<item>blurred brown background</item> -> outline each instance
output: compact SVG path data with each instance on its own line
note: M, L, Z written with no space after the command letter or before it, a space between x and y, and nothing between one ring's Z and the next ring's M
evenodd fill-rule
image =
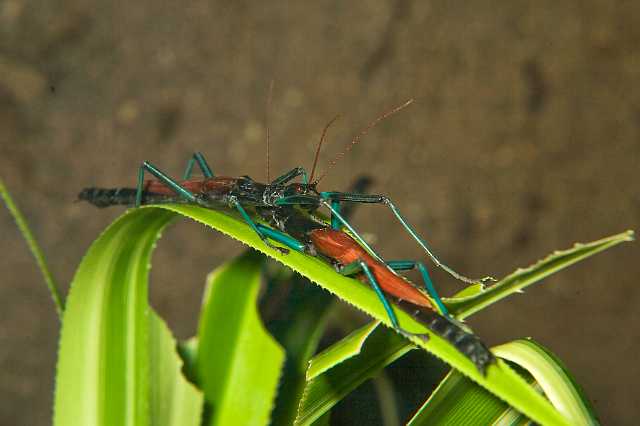
M82 186L133 186L138 165L148 159L174 176L181 174L189 154L201 149L217 173L265 179L265 107L270 79L276 82L270 115L272 175L298 165L309 166L323 125L338 112L343 117L332 129L320 164L325 164L366 123L385 110L413 96L417 104L374 129L322 182L322 189L345 189L355 176L365 172L376 176L373 191L390 195L446 262L467 275L504 275L555 250L640 226L640 194L636 177L640 160L640 3L630 1L502 2L428 1L296 2L265 5L258 1L163 1L1 0L0 5L0 174L24 211L57 276L66 287L86 248L122 209L99 210L73 201ZM566 270L470 319L473 327L491 345L530 335L554 350L584 387L605 424L633 424L640 413L637 400L640 291L637 280L640 270L638 244L626 244ZM53 306L36 267L9 214L0 211L0 424L41 425L50 423L58 327ZM243 247L186 221L169 229L154 256L152 301L180 338L193 334L205 273ZM374 237L382 253L392 258L414 258L422 253L383 207L361 207L354 221ZM447 295L459 287L445 275L435 274L438 285Z

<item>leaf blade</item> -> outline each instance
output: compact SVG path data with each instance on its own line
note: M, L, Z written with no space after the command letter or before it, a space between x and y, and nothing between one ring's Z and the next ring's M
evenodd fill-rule
M309 369L308 380L295 423L297 425L309 425L326 413L338 402L363 382L377 374L380 370L406 353L416 347L412 345L407 345L405 340L397 334L385 327L380 326L376 321L357 330L313 359Z
M493 348L497 356L514 363L525 369L532 376L555 407L568 419L574 424L595 425L599 424L595 412L588 399L560 360L551 352L533 339L519 339Z
M201 417L203 402L203 393L182 375L183 360L178 356L176 349L176 342L166 324L152 309L150 319L150 361L150 425L155 426L199 426L201 422Z
M469 296L460 295L450 298L443 298L443 301L451 313L459 319L463 319L479 311L516 292L539 281L556 272L623 242L634 241L633 231L627 231L587 243L576 243L571 249L557 251L526 268L519 269L498 282L482 290L474 288L474 293Z
M7 208L14 219L33 256L44 279L54 303L59 318L61 318L64 310L64 302L59 287L52 274L49 268L42 250L30 229L26 220L18 208L8 191L1 178L0 181L0 198L2 198Z
M519 339L493 348L495 354L517 365L525 379L537 391L546 395L571 424L580 425L599 425L598 421L590 404L578 386L558 359L540 344L530 339ZM407 424L412 425L451 424L463 424L467 418L472 418L479 424L529 424L528 419L495 396L480 387L456 371L451 371Z
M197 376L206 398L212 409L208 424L213 425L267 424L275 397L285 353L278 343L266 332L257 311L256 304L259 290L262 259L253 252L248 253L220 267L209 276L203 304L198 333L198 346L196 366Z
M157 208L173 211L196 220L246 244L288 266L352 305L388 326L392 326L386 314L374 293L360 282L337 274L334 269L321 260L293 251L286 255L266 246L260 239L246 224L226 213L190 205L160 205L145 207L150 209ZM529 385L503 362L499 360L488 368L486 375L482 375L475 367L472 362L439 336L431 332L400 309L394 310L402 326L409 331L429 334L430 338L428 344L419 338L411 339L413 343L427 350L523 412L537 423L564 425L568 423L540 394L533 394Z
M149 259L154 245L161 231L175 216L170 213L149 210L126 214L112 224L92 245L80 264L72 282L63 319L57 368L54 410L54 425L143 425L149 423L149 351L148 347L149 329L148 319L149 311L147 300Z

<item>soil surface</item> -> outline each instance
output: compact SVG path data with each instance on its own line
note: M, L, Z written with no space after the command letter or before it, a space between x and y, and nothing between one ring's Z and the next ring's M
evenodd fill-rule
M323 126L336 114L342 114L331 130L320 162L323 168L374 117L411 97L417 101L410 108L374 128L320 183L324 190L343 189L360 173L375 176L373 191L389 195L447 263L470 276L503 276L556 250L640 226L640 191L637 178L640 156L640 3L631 1L497 2L428 1L298 2L272 4L256 1L173 1L101 2L89 0L0 1L0 174L27 217L58 278L67 287L85 250L122 209L99 210L73 200L83 186L133 186L139 163L147 159L173 175L179 175L192 151L203 151L216 173L266 179L265 116L270 80L276 80L269 114L271 176L299 165L309 166ZM555 275L521 295L514 296L473 317L469 323L491 345L530 335L558 355L586 391L604 424L637 424L640 338L640 250L637 243L623 245ZM0 210L0 424L44 425L50 423L59 323L42 279L8 212ZM214 267L243 250L240 245L186 221L170 228L153 257L152 302L180 338L193 334L205 276ZM412 259L423 255L383 207L361 207L355 220L386 257ZM437 285L447 295L459 288L448 276L435 273Z

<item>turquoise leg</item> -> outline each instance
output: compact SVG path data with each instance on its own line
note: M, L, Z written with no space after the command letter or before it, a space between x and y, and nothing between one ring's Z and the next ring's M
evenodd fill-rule
M302 176L303 183L306 184L308 183L308 179L306 170L302 167L297 167L293 169L275 179L270 184L275 185L285 184L298 176Z
M416 263L415 261L407 260L391 260L393 261L388 261L386 262L388 266L392 269L396 271L401 271L412 270L416 267Z
M305 252L305 245L299 241L289 235L273 229L264 225L258 223L256 226L259 231L264 235L287 246L288 247L293 250L303 253Z
M373 274L365 262L360 259L343 266L339 271L341 275L349 276L360 273L364 273L378 298L382 304L393 327L400 333L406 337L411 337L415 336L424 339L428 338L428 334L411 333L401 328L398 320L388 300Z
M351 276L363 272L363 269L361 265L360 261L355 261L346 265L342 265L339 270L339 274L346 276Z
M136 196L135 207L140 207L142 200L142 196L144 181L144 168L141 166L139 169L138 173L136 189Z
M349 230L352 235L358 242L361 245L377 260L383 263L385 263L384 261L362 237L358 233L346 220L340 213L339 211L334 208L330 202L327 202L324 198L320 198L320 203L329 209L332 215L332 222L334 217L345 227Z
M342 226L341 222L340 221L336 215L332 212L331 217L331 228L335 230L341 230ZM336 200L332 200L331 205L334 211L338 214L340 214L340 202Z
M191 178L192 173L194 165L197 164L201 170L205 178L210 178L215 177L212 170L207 163L204 157L200 152L196 152L189 160L182 179L186 180Z
M419 236L415 230L405 219L400 213L397 207L389 199L385 197L384 202L392 211L393 213L407 231L421 246L436 265L446 271L455 278L461 281L469 283L496 281L496 279L489 276L479 279L475 279L464 276L455 271L445 264L440 261L431 250L425 241Z
M261 230L253 221L246 211L242 206L237 200L232 200L231 205L237 209L243 217L247 223L258 235L265 244L269 247L278 251L282 254L287 254L289 250L285 248L273 245L269 241L267 237Z
M146 170L178 195L193 203L197 203L197 199L195 195L188 190L184 188L177 182L146 161L141 166L138 173L136 200L135 207L139 207L141 205L144 180L144 173Z
M401 260L397 261L390 261L386 262L389 267L395 271L400 271L418 269L422 277L426 291L432 300L433 300L440 311L440 313L448 317L450 316L448 310L435 289L427 269L423 263L409 260Z
M291 196L283 197L276 200L274 203L277 206L285 206L289 205L302 206L312 206L318 204L318 197L311 195L293 195Z
M458 273L439 260L432 251L427 244L401 214L399 210L388 197L382 195L368 194L333 192L321 192L320 195L324 200L328 200L332 202L337 201L346 201L364 203L384 204L389 207L401 224L414 240L418 243L437 266L443 269L458 280L469 283L473 283L489 281L497 281L491 277L485 277L481 279L472 279Z
M389 302L385 296L377 281L364 261L360 260L357 260L349 264L343 266L339 271L340 275L350 276L359 273L364 272L372 287L383 306L391 323L395 329L401 330L398 319L393 311Z

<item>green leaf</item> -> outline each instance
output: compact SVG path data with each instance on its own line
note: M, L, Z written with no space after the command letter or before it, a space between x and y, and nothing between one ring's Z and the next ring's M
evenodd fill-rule
M57 370L54 412L54 424L59 426L80 425L145 425L150 423L150 356L148 288L148 274L151 251L161 231L175 216L169 212L150 209L141 209L126 214L114 223L94 242L82 261L72 282L63 318Z
M532 389L544 394L572 425L597 425L598 422L588 401L580 389L575 383L562 364L555 356L535 341L528 339L522 339L492 348L496 355L513 362L526 380L532 385ZM530 423L527 418L493 395L466 378L453 369L410 421L409 425L463 424L471 419L478 424L509 425Z
M166 325L153 311L149 311L149 353L150 377L149 388L151 388L149 414L150 424L160 426L183 425L199 425L203 397L200 392L181 375L182 362L175 351L176 343ZM67 392L72 388L81 389L93 388L97 391L98 383L88 384L82 382L81 377L69 378L67 365L62 358L69 344L65 338L65 344L61 343L57 386L56 413L56 422L67 424L81 424L81 422L73 423L68 420L57 420L64 416L74 417L71 412L84 411L82 405L94 405L97 399L106 399L106 394L85 393L83 399L74 401L68 398ZM0 180L0 193L30 248L49 288L59 315L63 316L63 303L56 284L45 260L43 253L32 234L26 222ZM85 257L85 262L94 262L103 266L110 262L109 255L106 251L94 250L91 256ZM100 293L104 290L96 285L91 292L91 282L77 277L73 284L77 287L83 287L87 293ZM80 318L75 314L70 314L67 322L77 324L67 325L67 331L71 329L78 330L77 323L91 320L98 317L90 315ZM126 275L112 274L108 272L99 277L105 280L124 277ZM136 260L133 255L129 260L132 264L145 262L146 253ZM88 346L95 346L98 340L89 339ZM111 302L105 298L103 304L107 305ZM106 413L105 418L112 416ZM137 418L142 418L147 416L141 415Z
M207 425L267 425L275 397L284 357L283 350L264 329L256 308L263 258L253 251L248 253L217 269L208 279L199 325L196 369L198 381L212 410Z
M502 297L506 297L511 292L520 290L523 286L530 285L551 273L556 272L569 265L624 241L628 241L633 233L627 232L587 244L578 244L572 249L561 252L556 252L527 270L517 271L487 290L479 284L469 286L457 294L455 298L448 299L448 306L455 307L457 302L467 303L470 308L474 300L482 304L487 292L498 290L504 291ZM337 376L333 380L339 380L340 384L334 384L335 388L343 389L346 396L348 390L354 389L366 379L354 374ZM369 359L359 354L354 354L354 358L350 363L350 371L356 371L369 368ZM323 397L333 402L322 405L322 410L327 410L338 402L340 398L335 394L330 394ZM463 317L476 313L479 308L466 311L462 309L456 312L459 316ZM465 383L472 387L473 392L480 392L480 388L471 381L464 379ZM451 375L449 380L462 381L464 376ZM387 364L382 364L375 367L371 374L384 368ZM378 349L383 352L396 350L394 348L387 348L383 346ZM527 281L518 281L522 273L526 273ZM404 347L413 348L411 344L404 340ZM446 399L450 403L455 406L455 399ZM474 412L465 407L461 412ZM494 398L490 393L483 393L483 395ZM499 407L508 407L500 401ZM335 346L339 346L344 342L338 342ZM310 406L306 403L305 410ZM312 364L315 368L315 358ZM309 386L315 386L311 382Z
M465 318L482 309L516 292L521 292L523 288L529 286L562 269L621 243L633 240L633 231L628 231L588 243L577 243L569 250L557 251L527 268L517 270L495 284L481 290L477 286L470 290L464 290L452 298L443 298L444 302L451 314L460 319Z
M348 359L360 354L367 340L375 330L379 329L379 322L374 321L356 330L318 354L310 361L306 375L307 380L311 380L330 369Z
M286 359L271 420L271 424L292 424L296 418L299 402L302 397L306 384L306 372L309 361L316 351L327 324L328 315L335 302L335 298L319 286L313 285L305 278L279 264L271 261L269 271L276 274L267 274L271 291L267 291L261 300L262 312L266 317L268 330L284 348L286 352Z
M176 349L183 363L182 373L190 383L197 383L196 369L197 367L197 349L198 343L196 338L192 336L192 338L182 341L177 342Z
M331 424L331 412L327 412L324 416L321 417L313 423L313 426L330 426Z
M561 361L550 351L532 339L520 339L506 344L494 347L493 350L496 355L517 365L528 371L554 406L573 424L590 425L597 425L598 423L594 410L581 388L575 381Z
M2 180L0 178L0 198L2 198L7 208L13 217L35 260L42 274L46 284L52 297L59 317L61 317L64 310L64 304L60 294L59 287L55 281L48 267L42 250L38 244L22 214L13 200L6 188Z
M173 211L215 228L226 234L247 244L288 266L386 325L391 326L389 319L374 292L357 280L341 276L329 265L319 259L293 251L286 255L268 247L260 239L246 224L226 213L190 205L165 205L148 207L137 210L147 210L164 209ZM562 416L541 396L532 391L526 382L500 360L488 368L486 375L482 375L476 368L473 363L446 341L428 330L403 311L396 308L395 313L405 329L412 332L430 334L428 343L418 338L411 339L413 343L427 350L523 412L533 420L543 424L567 424Z
M113 224L92 247L79 268L68 301L70 307L65 315L61 340L55 415L56 424L146 424L148 418L147 403L149 395L148 382L148 348L144 345L148 340L146 285L149 254L160 230L178 213L209 225L265 253L302 274L387 325L389 321L383 308L371 290L356 280L340 276L327 264L318 259L295 252L284 255L266 246L246 224L226 213L187 205L152 206L131 211ZM428 350L523 412L535 421L545 424L565 424L564 420L540 395L531 395L531 388L520 377L501 362L489 368L486 376L482 376L471 362L443 339L429 332L402 311L396 309L396 314L405 328L411 331L428 333L431 337L428 343L417 339L414 343ZM96 252L105 256L94 256Z
M486 425L494 424L509 408L507 404L470 380L455 370L451 370L428 399L407 424L412 426L421 425L449 425L466 424L472 420L473 424Z
M312 423L319 418L357 386L375 375L385 366L402 356L415 347L406 344L406 340L399 335L384 327L379 327L377 323L372 323L356 331L314 358L308 371L309 381L304 396L301 402L296 424L307 425ZM358 358L351 358L358 354Z
M154 426L200 426L203 401L203 394L182 375L181 368L183 363L176 351L176 342L166 324L152 309L149 316L150 346L150 388L151 392L150 399L150 424Z

